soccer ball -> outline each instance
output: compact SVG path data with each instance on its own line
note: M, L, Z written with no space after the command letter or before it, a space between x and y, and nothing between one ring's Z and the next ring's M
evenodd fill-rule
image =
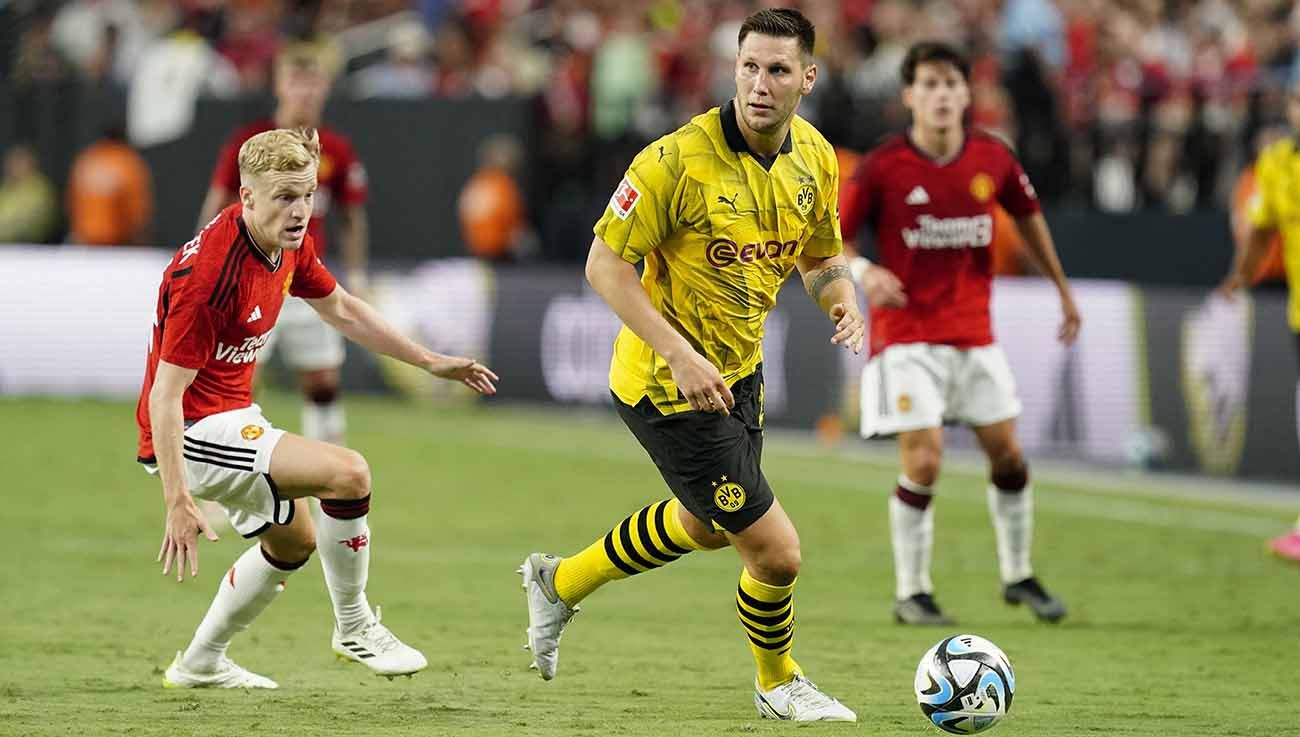
M918 664L914 684L915 694L922 711L935 725L947 732L957 734L974 734L988 729L1001 720L1009 711L1015 688L1015 678L1009 659L998 647L986 639L973 635L963 634L946 638L928 650Z

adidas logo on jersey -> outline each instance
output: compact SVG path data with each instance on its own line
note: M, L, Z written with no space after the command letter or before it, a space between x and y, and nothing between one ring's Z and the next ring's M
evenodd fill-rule
M931 199L925 189L921 186L917 184L909 193L905 199L905 204L915 206L929 204Z
M251 323L261 319L262 318L262 314L260 309L260 305L256 305L251 312L249 317L246 322Z

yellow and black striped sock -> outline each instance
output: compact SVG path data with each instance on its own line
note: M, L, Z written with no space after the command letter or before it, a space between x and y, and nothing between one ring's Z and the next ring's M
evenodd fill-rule
M736 596L738 617L746 632L756 664L759 687L766 691L790 681L800 669L792 654L794 631L793 582L785 586L775 586L755 580L746 569L742 573Z
M688 535L678 516L679 502L674 498L647 506L626 518L603 537L578 554L563 559L555 571L555 585L557 593L564 602L573 606L603 584L661 567L702 546Z

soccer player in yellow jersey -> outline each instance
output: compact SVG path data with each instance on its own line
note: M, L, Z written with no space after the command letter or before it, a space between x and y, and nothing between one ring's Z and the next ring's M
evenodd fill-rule
M800 721L857 721L853 712L809 682L791 655L794 635L793 587L800 568L799 537L760 469L763 418L762 341L765 319L783 282L797 267L808 291L834 324L832 342L859 351L864 327L841 242L837 208L838 168L833 149L813 126L795 115L801 98L812 91L816 78L813 25L796 10L768 10L753 13L741 26L735 70L736 97L649 145L635 158L597 225L586 267L588 281L623 321L611 364L610 383L618 413L654 461L674 496L633 513L586 549L568 558L533 553L521 567L529 604L529 645L543 679L555 677L560 634L581 601L602 584L661 567L692 551L734 546L744 564L735 598L738 616L757 665L754 703L762 717ZM633 264L644 261L644 273L639 279Z
M1257 191L1248 206L1247 216L1251 226L1248 242L1245 249L1238 250L1232 270L1220 289L1223 294L1230 297L1239 289L1250 285L1269 249L1270 243L1275 234L1281 234L1283 258L1289 290L1288 321L1298 350L1300 350L1300 77L1288 91L1287 116L1292 134L1268 146L1259 156L1255 167ZM1279 556L1300 563L1300 519L1296 528L1270 542L1270 551ZM1297 385L1297 422L1300 435L1300 381Z

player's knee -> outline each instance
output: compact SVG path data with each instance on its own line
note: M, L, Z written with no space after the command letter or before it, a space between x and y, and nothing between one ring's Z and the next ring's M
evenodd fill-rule
M757 562L757 577L763 582L778 586L784 586L793 583L799 574L801 567L801 552L800 547L796 544L778 549L766 551L760 556Z
M338 498L355 499L361 499L371 494L371 473L367 462L361 454L349 449L343 449L331 486L331 490Z
M922 486L930 487L935 485L939 477L941 466L941 454L937 451L930 449L917 449L909 454L904 472L911 481Z
M278 561L282 561L286 564L299 564L306 561L316 550L313 528L309 525L295 531L294 535L287 537L279 537L273 540L263 540L262 544L268 555Z
M327 385L314 385L305 388L304 392L307 400L312 403L318 405L327 405L335 402L338 397L338 390L337 386Z
M990 478L993 485L997 488L1004 491L1019 491L1024 489L1028 482L1028 468L1022 453L1018 447L1012 447L998 454L991 459L991 471Z

